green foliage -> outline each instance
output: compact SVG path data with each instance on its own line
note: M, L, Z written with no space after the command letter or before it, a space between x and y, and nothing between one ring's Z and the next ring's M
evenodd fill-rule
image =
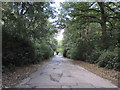
M2 21L4 22L2 30L3 32L3 60L3 65L4 69L6 67L10 68L8 67L13 66L19 66L32 64L37 63L43 60L47 59L52 56L53 56L54 51L56 50L56 46L57 42L54 38L54 35L57 31L54 25L47 20L50 18L52 18L56 16L53 14L54 10L50 5L50 3L48 2L7 2L3 2L2 5Z
M120 39L119 41L120 32L119 27L120 29L119 12L118 8L120 4L120 3L108 2L94 2L96 3L88 2L65 2L61 3L61 12L58 18L59 27L65 29L64 35L63 46L63 56L71 58L85 61L91 63L97 64L101 67L104 67L117 70L120 70L120 61L118 53L119 49L119 47L118 49Z
M103 67L109 68L110 69L115 68L113 69L118 70L120 66L118 58L118 50L120 50L120 48L116 48L112 51L108 50L104 51L103 50L99 58L98 59L98 66Z
M47 59L52 56L53 56L53 52L54 52L50 46L45 43L40 43L42 44L36 43L35 44L27 39L23 39L19 37L15 36L17 37L13 37L12 35L7 34L7 32L3 32L3 58L2 56L3 60L3 66L10 67L12 65L19 66L31 64L37 63L43 60Z
M67 55L67 51L68 50L64 49L63 54L64 57L69 57Z
M28 41L27 39L23 39L19 37L15 36L17 37L13 37L13 36L8 34L7 32L3 32L3 43L2 41L3 45L3 53L2 60L3 66L15 65L16 66L27 65L25 64L33 63L34 61L34 57L35 53L34 52L34 48L32 42Z
M57 43L57 52L63 53L61 52L63 52L62 47L62 40L58 40Z
M82 59L81 52L78 47L74 47L76 48L72 48L70 52L72 53L70 55L72 56L69 58L76 59L77 60Z
M41 44L39 48L42 49L39 51L43 53L42 57L43 55L44 59L48 59L49 58L51 54L51 50L50 46L49 46L45 44Z
M35 46L35 56L36 54L35 58L36 62L39 62L45 59L47 59L53 55L53 51L52 48L44 43L38 44L40 43L35 43L34 48Z
M94 64L98 62L98 59L100 55L101 54L99 50L94 49L90 54L89 56L88 54L86 61L90 63L93 63Z

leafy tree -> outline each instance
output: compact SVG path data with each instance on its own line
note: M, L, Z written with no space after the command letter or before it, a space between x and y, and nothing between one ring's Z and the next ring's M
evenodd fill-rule
M103 59L103 61L106 60L107 62L112 62L114 67L110 67L110 64L106 64L105 64L104 68L105 67L115 68L115 63L118 63L117 53L114 55L112 55L113 51L117 49L119 51L118 45L119 45L118 41L120 30L119 32L119 27L118 23L120 24L119 20L120 16L119 3L111 2L69 2L64 2L62 3L61 4L61 13L57 16L59 17L57 21L59 26L59 28L63 28L65 29L64 36L63 45L64 49L63 56L69 57L74 59L83 60L92 63L100 63ZM103 56L107 57L108 54L109 58L105 59L101 58L99 58ZM114 59L113 58L113 57L117 59L116 60ZM118 68L119 66L120 65L116 66Z
M50 18L55 18L55 15L53 14L54 10L50 5L50 3L48 2L3 2L2 13L3 13L2 17L2 21L4 22L2 30L3 32L3 66L8 67L10 67L10 65L20 66L32 63L36 63L43 60L47 59L53 55L53 53L56 49L56 40L54 39L54 35L56 32L55 26L47 20Z

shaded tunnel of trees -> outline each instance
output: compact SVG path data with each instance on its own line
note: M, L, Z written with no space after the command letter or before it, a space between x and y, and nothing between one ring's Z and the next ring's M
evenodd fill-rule
M59 14L59 17L58 24L62 25L59 27L61 28L65 28L63 44L63 56L66 57L83 61L96 64L101 67L105 67L111 69L120 70L120 60L119 56L120 52L119 44L120 38L120 11L119 6L120 8L120 3L110 2L67 2L63 2L65 3L61 3L61 14Z
M54 52L56 49L56 45L57 41L53 38L55 33L57 33L57 30L56 30L54 25L48 21L48 18L54 18L55 16L53 13L54 11L49 2L48 3L44 2L10 2L8 3L6 2L2 3L2 19L4 22L4 23L2 27L3 40L2 45L2 50L3 54L2 58L3 72L6 68L12 68L15 66L21 66L25 65L34 64L46 59L47 59L52 56L53 56Z
M61 5L60 14L59 12L56 16L54 13L56 12L54 8L49 5L53 2L12 2L6 3L8 2L3 2L2 5L2 20L5 24L2 24L2 58L3 72L6 67L10 69L12 67L17 66L21 66L25 65L34 64L49 58L54 55L54 53L57 49L57 41L54 37L54 36L57 32L57 28L62 29L64 29L64 38L62 42L62 49L58 49L61 53L63 50L63 56L66 57L87 62L96 64L101 67L105 67L110 69L114 69L120 71L120 56L119 58L120 50L119 44L120 40L120 3L110 2L63 2L59 5ZM57 19L54 23L56 24L51 23L48 19L50 18L54 19L57 15Z

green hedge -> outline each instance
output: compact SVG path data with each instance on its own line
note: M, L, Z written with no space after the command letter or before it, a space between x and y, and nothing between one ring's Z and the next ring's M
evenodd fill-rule
M47 43L33 43L33 42L29 40L24 38L25 39L23 39L18 36L14 36L7 33L3 31L3 36L2 49L3 47L2 52L2 63L3 67L7 67L10 68L12 66L21 66L31 64L37 63L43 60L47 59L52 56L54 52L50 46L50 45L45 44Z
M100 55L100 51L96 49L93 49L95 50L91 50L93 51L87 56L86 61L87 62L94 64L98 62L98 59Z
M35 43L34 48L35 46L35 56L36 54L35 58L37 62L38 62L42 60L47 59L52 56L53 56L54 52L49 45L47 45L44 43L38 44L40 43Z
M118 54L120 53L118 53L120 49L120 48L116 48L113 50L106 50L102 51L100 57L98 59L98 64L97 62L98 66L103 67L107 67L105 68L111 69L120 70L120 60L118 58Z
M12 64L12 65L19 66L26 64L31 63L33 62L35 53L34 52L34 48L31 42L26 39L23 39L18 36L14 36L9 34L5 32L3 32L2 49L3 47L2 51L2 55L3 53L2 58L2 63L4 66L8 66Z
M113 46L108 48L109 49L101 50L98 48L92 48L91 45L88 45L83 43L78 46L70 48L70 50L64 50L63 55L63 56L77 60L85 61L87 62L96 64L100 67L104 67L110 69L114 69L120 71L120 60L119 58L120 48L114 46L113 48Z

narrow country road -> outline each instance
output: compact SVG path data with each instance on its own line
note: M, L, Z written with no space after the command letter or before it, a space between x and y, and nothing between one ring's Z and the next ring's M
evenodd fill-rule
M18 88L117 88L117 86L115 86L115 85L111 83L111 81L104 79L92 73L81 67L77 65L75 65L70 61L63 58L59 56L56 56L46 64L39 68L38 69L35 73L31 74L28 78L24 79L21 83L16 86Z

